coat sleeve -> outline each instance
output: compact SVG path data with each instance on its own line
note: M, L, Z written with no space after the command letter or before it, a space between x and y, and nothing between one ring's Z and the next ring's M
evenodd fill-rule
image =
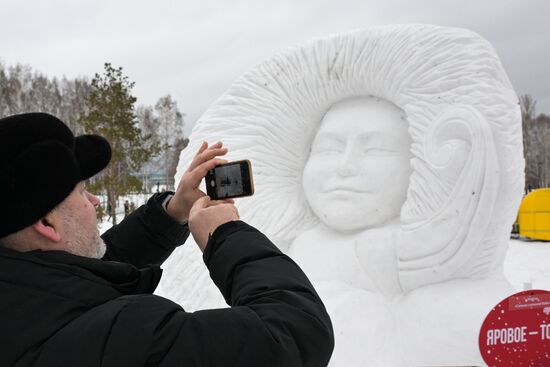
M212 278L232 308L199 311L189 314L171 301L153 295L135 296L140 298L127 304L117 318L106 347L102 366L146 365L167 367L178 366L255 366L267 367L274 366L327 366L334 346L332 326L328 315L320 299L305 275L293 261L281 252L261 233L243 222L230 222L216 230L209 242L204 257ZM131 355L116 352L132 349Z
M103 260L117 261L129 263L139 268L149 264L162 264L178 245L183 244L190 234L187 224L183 225L177 222L170 217L162 206L162 201L167 193L153 195L146 204L134 211L119 224L111 228L102 235L107 247L107 251Z

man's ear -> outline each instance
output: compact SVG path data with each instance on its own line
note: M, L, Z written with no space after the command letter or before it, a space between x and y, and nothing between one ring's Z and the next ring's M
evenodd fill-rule
M49 221L47 217L44 217L37 222L32 225L33 229L39 234L49 240L53 242L59 242L61 239L61 235L57 230Z

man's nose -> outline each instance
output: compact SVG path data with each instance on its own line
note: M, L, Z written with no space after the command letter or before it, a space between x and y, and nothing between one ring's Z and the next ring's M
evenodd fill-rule
M86 190L86 195L88 199L92 204L95 208L96 207L99 205L100 201L98 197L92 194L87 191Z

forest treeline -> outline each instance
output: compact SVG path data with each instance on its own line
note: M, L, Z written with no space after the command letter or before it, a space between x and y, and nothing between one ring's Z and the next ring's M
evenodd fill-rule
M8 116L16 113L36 111L47 112L58 117L70 126L75 134L83 134L83 128L79 122L79 118L86 111L85 98L90 92L90 80L84 78L66 79L50 78L43 74L32 70L30 66L18 64L14 66L7 67L0 63L0 117Z

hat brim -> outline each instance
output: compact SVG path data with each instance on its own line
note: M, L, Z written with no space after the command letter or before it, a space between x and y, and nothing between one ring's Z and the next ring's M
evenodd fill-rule
M75 138L75 155L79 165L80 171L80 179L83 180L87 179L98 173L106 167L110 161L112 153L110 144L106 139L98 135L82 135Z

